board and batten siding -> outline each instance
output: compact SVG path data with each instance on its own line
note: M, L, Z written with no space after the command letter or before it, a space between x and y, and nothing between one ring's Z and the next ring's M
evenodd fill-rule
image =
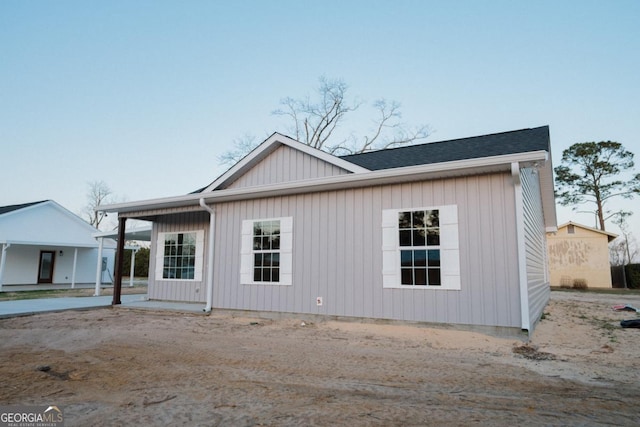
M163 251L163 247L157 244L160 233L176 233L204 231L204 242L207 242L209 225L209 214L201 210L179 214L160 216L153 224L151 237L152 241L149 263L149 275L148 298L152 300L184 301L206 303L206 262L208 250L205 243L202 246L204 250L202 256L204 261L202 265L202 280L168 280L156 277L157 251Z
M533 329L549 299L550 295L549 277L547 263L547 252L546 235L540 189L539 176L535 168L522 168L521 173L523 208L524 236L526 257L526 269L530 331Z
M281 145L272 153L227 187L225 188L240 188L295 181L346 174L351 173L337 166L285 145Z
M392 319L427 322L520 327L520 311L514 192L511 175L505 173L286 196L215 204L216 215L213 308L302 313ZM425 289L396 289L382 288L382 212L386 209L409 209L456 204L458 211L461 290ZM293 217L293 285L241 284L240 271L242 220L275 218ZM152 295L166 299L179 299L173 285L163 284L163 290ZM161 224L162 231L185 228L181 221ZM206 216L199 219L199 226L208 227ZM316 297L324 298L321 307L316 304Z

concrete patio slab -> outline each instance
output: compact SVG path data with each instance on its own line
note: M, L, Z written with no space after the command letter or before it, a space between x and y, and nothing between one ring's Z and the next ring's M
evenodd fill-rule
M98 297L70 297L30 299L7 301L0 302L0 318L23 316L48 312L52 312L70 310L80 310L106 307L110 307L112 302L113 296L100 296ZM133 295L122 295L121 298L122 303L137 302L146 300L146 294L135 294Z
M30 299L7 301L0 301L0 318L5 318L30 315L49 312L53 312L69 310L84 310L89 309L111 307L113 296L99 296L97 297L68 297L52 298ZM205 303L190 303L155 301L148 301L146 294L134 294L128 295L126 294L121 296L121 304L117 308L127 308L157 310L166 310L204 314Z

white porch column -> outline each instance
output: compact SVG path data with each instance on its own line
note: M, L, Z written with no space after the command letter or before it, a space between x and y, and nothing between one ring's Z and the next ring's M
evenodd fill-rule
M2 292L3 280L7 254L7 252L8 248L12 245L9 243L4 243L2 246L2 252L0 262L0 292Z
M72 280L71 287L72 289L75 288L75 284L76 274L77 264L78 248L75 248L74 251L73 269L72 274Z
M132 248L131 252L130 269L130 282L129 287L133 287L134 271L135 271L134 266L135 268L135 255L138 249L136 248Z
M100 294L101 283L102 275L102 258L104 238L99 236L98 240L99 244L98 249L97 263L96 274L96 279L94 296L99 296Z

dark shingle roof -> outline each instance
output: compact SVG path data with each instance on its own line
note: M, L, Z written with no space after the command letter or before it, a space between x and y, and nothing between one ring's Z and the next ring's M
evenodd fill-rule
M49 200L45 200L41 201L22 204L5 206L0 207L0 215L7 213L25 208L31 206L42 203L46 202Z
M429 143L375 151L340 157L345 160L370 170L377 170L453 161L543 150L549 152L549 126L539 127L473 137Z

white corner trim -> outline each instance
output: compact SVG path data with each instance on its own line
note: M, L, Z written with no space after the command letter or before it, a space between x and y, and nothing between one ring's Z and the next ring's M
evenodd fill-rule
M529 302L528 287L526 265L526 245L524 233L524 205L522 185L520 173L520 166L518 162L511 163L511 171L514 183L515 208L516 220L516 237L518 268L518 274L520 297L521 325L521 329L530 330L531 324L529 313Z

